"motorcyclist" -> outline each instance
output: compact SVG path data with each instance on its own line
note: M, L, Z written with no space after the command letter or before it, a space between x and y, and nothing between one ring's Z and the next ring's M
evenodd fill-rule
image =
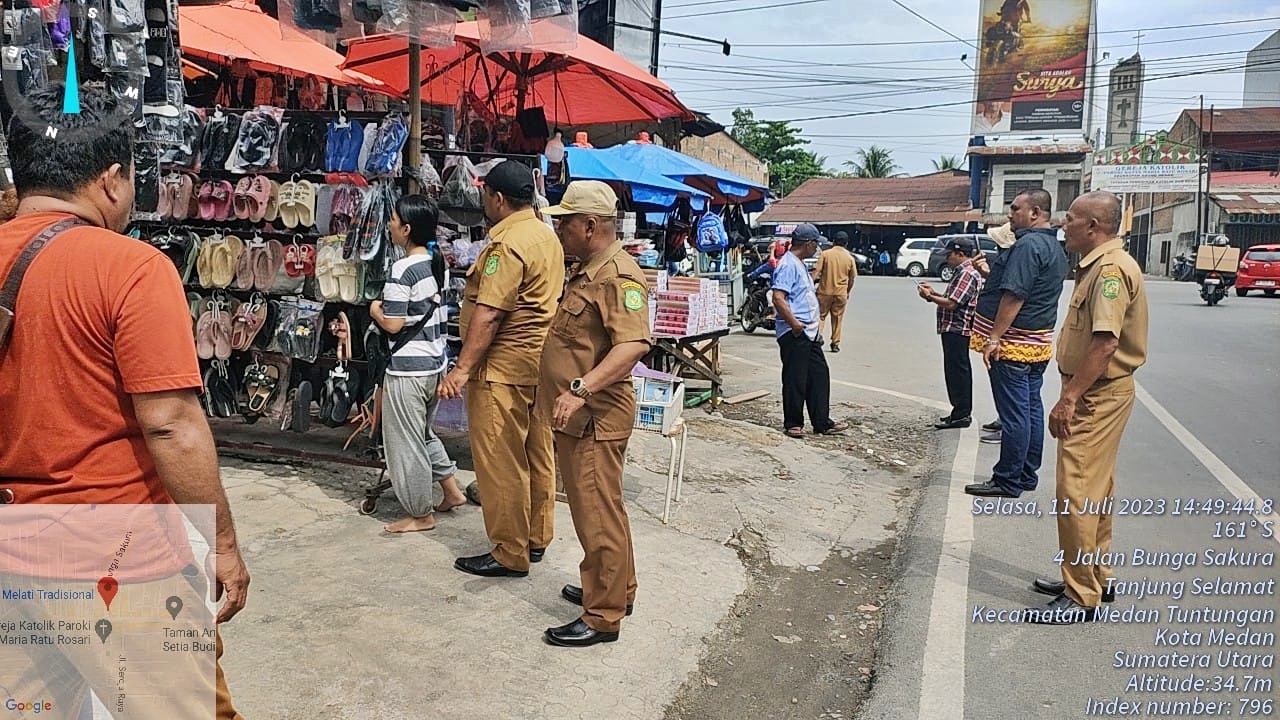
M1009 28L1014 33L1019 33L1022 22L1031 22L1031 16L1029 0L1005 0L999 12L1000 18Z

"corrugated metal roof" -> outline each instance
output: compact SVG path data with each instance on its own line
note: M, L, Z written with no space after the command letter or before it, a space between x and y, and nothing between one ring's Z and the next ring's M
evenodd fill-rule
M969 177L964 173L950 171L923 176L903 178L812 178L781 200L771 205L760 217L759 223L808 222L822 224L849 224L939 226L965 221L969 208Z
M1199 109L1189 109L1182 111L1206 133L1212 123L1213 133L1273 133L1280 132L1280 107L1257 107L1255 108L1229 108L1215 109L1211 121L1209 109L1204 110L1202 115Z
M1215 203L1228 213L1239 214L1280 215L1280 184L1272 192L1215 192L1210 195Z

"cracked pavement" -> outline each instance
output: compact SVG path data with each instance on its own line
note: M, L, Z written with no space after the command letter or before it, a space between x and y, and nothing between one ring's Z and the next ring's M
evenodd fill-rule
M577 609L559 597L561 585L578 582L579 548L566 504L557 503L556 540L526 579L481 579L453 570L453 558L487 550L480 509L472 505L440 516L435 531L390 537L380 527L401 513L392 493L385 494L374 517L360 516L355 508L377 473L363 469L224 460L224 478L253 580L247 609L222 629L227 651L223 662L237 706L246 717L319 720L360 717L395 719L495 717L528 719L708 717L706 707L719 707L723 717L742 717L746 708L764 709L746 685L758 683L758 673L737 679L717 669L716 660L729 650L742 666L767 668L778 649L770 636L802 636L807 657L834 672L823 684L846 687L830 699L846 706L792 704L798 718L853 711L850 689L866 683L876 632L852 607L884 597L879 575L859 577L858 553L887 562L898 523L910 510L919 474L889 458L901 448L900 428L924 410L847 388L834 388L832 401L862 424L846 436L794 441L778 433L778 393L713 416L699 409L685 411L690 430L682 502L673 505L671 525L661 524L669 445L661 436L637 431L629 449L624 489L632 522L639 584L635 614L624 622L619 642L581 650L544 646L542 629L572 620ZM725 359L726 394L777 384L771 353L759 361ZM727 353L769 352L768 339L734 335L724 340ZM446 446L464 468L470 466L465 438L445 437ZM768 624L759 643L741 621L759 616ZM818 639L837 623L853 625L824 645ZM758 538L754 554L741 552L743 530ZM791 605L813 605L802 618ZM707 671L727 678L706 684ZM464 470L458 476L464 486L474 477Z

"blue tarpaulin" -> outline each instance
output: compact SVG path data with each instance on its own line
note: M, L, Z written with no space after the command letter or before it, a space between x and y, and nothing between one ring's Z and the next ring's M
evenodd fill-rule
M635 142L609 148L601 152L613 155L627 163L700 189L709 193L713 204L720 205L744 204L750 212L762 210L768 191L766 187L710 164L679 152L653 144Z
M707 207L708 193L663 175L649 171L637 164L624 161L618 156L602 150L574 147L567 147L566 152L566 163L569 177L574 180L597 180L623 183L628 187L632 200L636 205L667 209L673 207L680 196L688 197L693 210L701 212Z

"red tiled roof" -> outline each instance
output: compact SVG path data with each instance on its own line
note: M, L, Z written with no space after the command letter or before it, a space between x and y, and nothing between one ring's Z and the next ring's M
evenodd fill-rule
M898 178L812 178L781 200L771 205L760 217L759 223L808 222L818 224L849 224L943 226L956 222L963 222L969 209L969 179L966 173L948 171L918 177Z
M967 154L986 156L1030 155L1056 155L1087 154L1093 152L1093 147L1088 143L1042 143L1038 144L1024 144L1020 145L1004 144L981 146L970 146Z
M1215 109L1212 119L1213 133L1271 133L1280 132L1280 107L1257 107L1255 108L1231 108ZM1200 109L1187 109L1182 112L1207 133L1210 123L1209 109L1205 109L1202 117Z

